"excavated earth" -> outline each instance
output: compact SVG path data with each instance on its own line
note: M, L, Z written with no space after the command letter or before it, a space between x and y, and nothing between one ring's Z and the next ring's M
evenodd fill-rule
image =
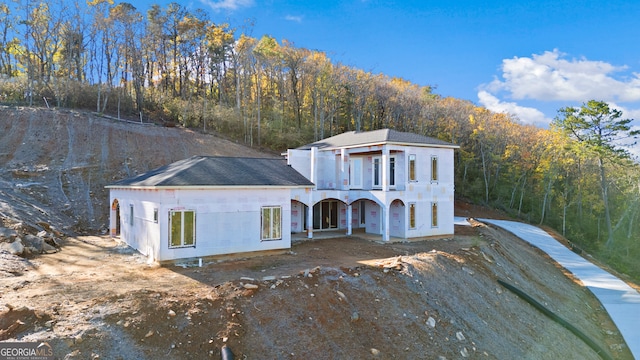
M233 352L236 359L595 359L601 357L578 337L499 284L498 279L515 286L587 335L616 359L632 359L624 341L596 298L578 281L539 250L504 231L470 220L471 226L456 226L455 237L410 242L383 244L353 236L296 242L289 252L277 255L206 261L201 268L194 263L148 264L143 256L104 234L109 199L103 187L108 183L192 155L273 156L216 137L179 129L109 120L86 113L40 109L0 108L0 225L22 234L56 230L60 251L24 257L0 253L0 341L48 342L58 359L185 359L220 358L222 349ZM504 217L495 211L458 202L455 213L465 217Z

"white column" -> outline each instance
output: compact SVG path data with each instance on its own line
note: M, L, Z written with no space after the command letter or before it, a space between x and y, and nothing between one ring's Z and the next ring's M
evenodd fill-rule
M340 176L338 181L340 182L338 188L344 190L349 190L348 181L348 176L349 164L347 163L349 160L348 155L345 148L341 148L340 151Z
M389 242L390 238L389 225L389 213L390 211L389 206L386 205L382 207L381 206L383 218L383 222L382 237L383 242Z
M389 168L389 164L390 152L387 146L388 145L383 145L382 152L382 165L381 163L382 169L382 190L386 192L390 191L389 190L389 172L390 174Z
M347 205L346 215L347 219L346 218L347 224L347 231L346 235L352 235L352 204L348 204L350 205Z
M315 187L314 186L314 190L317 189L317 180L318 182L317 173L317 157L318 149L317 147L313 147L311 148L310 171L310 181L314 183Z
M309 190L309 199L308 203L309 205L307 208L307 230L308 238L311 239L313 238L313 190Z

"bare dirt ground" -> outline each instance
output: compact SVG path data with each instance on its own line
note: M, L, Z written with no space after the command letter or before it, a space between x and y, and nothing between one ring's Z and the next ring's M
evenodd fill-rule
M619 333L597 300L588 291L541 252L504 231L476 223L474 227L457 226L454 238L404 243L380 244L353 237L297 242L287 254L207 262L204 266L148 265L145 258L108 237L99 235L104 229L109 204L104 184L193 155L271 156L225 140L180 129L122 123L76 112L39 109L0 108L0 216L5 223L21 222L22 229L41 230L39 223L45 222L67 234L61 237L62 251L23 259L0 252L0 341L47 341L58 359L187 359L220 358L221 348L226 345L240 359L599 359L598 355L574 335L498 284L498 278L519 288L589 336L617 359L633 359ZM498 212L460 202L456 206L457 216L505 218Z

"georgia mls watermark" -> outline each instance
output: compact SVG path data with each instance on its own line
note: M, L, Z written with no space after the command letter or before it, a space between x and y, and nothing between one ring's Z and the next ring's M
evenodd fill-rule
M46 342L0 342L0 360L52 360L54 359L52 347Z

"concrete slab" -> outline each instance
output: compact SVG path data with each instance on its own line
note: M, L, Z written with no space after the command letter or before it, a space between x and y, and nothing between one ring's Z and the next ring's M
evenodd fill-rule
M477 219L480 221L501 227L542 250L583 282L587 287L600 301L621 333L634 357L640 360L640 293L618 278L576 254L561 244L543 230L534 226L518 222L503 220Z

